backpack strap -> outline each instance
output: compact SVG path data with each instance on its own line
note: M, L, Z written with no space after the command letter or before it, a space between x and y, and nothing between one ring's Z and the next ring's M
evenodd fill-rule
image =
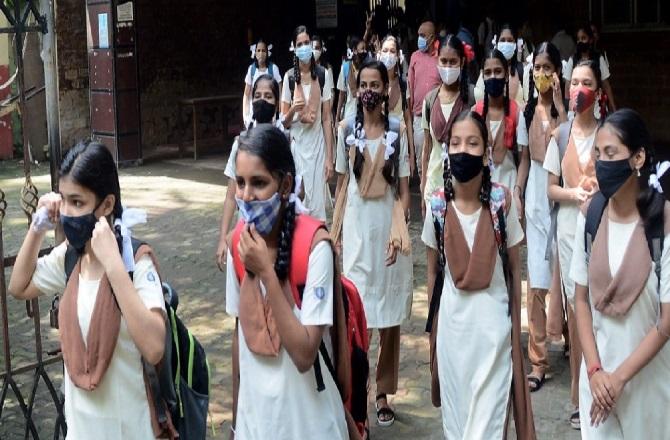
M238 247L241 235L245 224L243 220L239 220L234 229L231 236L231 244L229 248L233 261L233 265L237 278L240 283L243 279L245 274L245 268L239 254Z
M254 81L254 77L257 70L257 67L255 62L252 62L250 68L251 69L250 74L252 85L253 88Z
M320 238L319 242L326 238L317 237L317 232L322 229L325 230L325 223L315 218L304 215L298 215L296 221L292 241L291 257L289 277L290 284L297 307L301 308L302 299L306 281L310 254L316 244L315 239Z
M317 78L319 82L321 92L321 96L323 96L324 89L325 85L325 81L326 69L323 67L317 64L316 69Z
M403 76L399 76L399 84L401 92L401 99L403 113L408 108L407 97L407 82L401 77Z
M345 61L343 64L343 71L344 79L344 83L347 84L348 80L349 73L350 71L351 61Z
M426 110L426 119L430 124L431 109L435 102L438 97L440 86L438 86L432 90L427 94L425 99L428 104Z
M584 237L584 250L586 254L586 262L589 263L591 254L593 241L594 241L600 224L604 210L608 204L608 200L601 192L597 192L591 199L586 207Z
M559 156L561 162L566 152L570 137L573 124L573 121L567 121L562 123L559 127L556 140L559 150Z

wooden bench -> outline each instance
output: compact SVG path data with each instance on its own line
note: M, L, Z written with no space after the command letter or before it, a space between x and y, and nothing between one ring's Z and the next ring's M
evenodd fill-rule
M179 120L182 120L184 109L192 108L193 142L194 160L198 160L198 137L197 133L198 123L198 109L202 107L218 107L222 108L223 126L224 124L222 136L224 140L228 133L229 123L233 116L240 106L242 99L240 95L221 95L217 96L213 96L181 99L178 103L179 105ZM184 151L184 135L182 134L179 145L179 151L181 157Z

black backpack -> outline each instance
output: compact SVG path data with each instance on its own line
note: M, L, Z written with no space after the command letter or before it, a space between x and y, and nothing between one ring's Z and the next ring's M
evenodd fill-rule
M322 97L323 93L325 84L325 79L326 71L324 67L317 65L316 64L315 69L317 77L320 86L321 92ZM289 80L289 88L291 92L292 97L295 89L295 84L294 69L292 68L287 72Z
M168 410L172 421L181 439L190 440L206 439L210 389L210 369L204 349L176 314L179 301L176 291L167 283L162 283L167 318L164 356L159 366L152 365L142 359L143 368L153 402L156 420L161 428L168 426ZM66 283L78 262L79 255L75 248L68 245L65 256ZM140 247L147 244L133 237L132 242L133 254L136 255ZM129 271L129 277L133 280L133 273Z
M587 265L590 259L593 241L594 241L605 209L609 201L601 192L597 192L592 198L587 210L586 217L584 235L584 248L586 255ZM655 271L658 281L658 287L660 293L661 271L661 260L664 242L664 222L660 221L649 225L645 224L645 233L650 254L655 267Z

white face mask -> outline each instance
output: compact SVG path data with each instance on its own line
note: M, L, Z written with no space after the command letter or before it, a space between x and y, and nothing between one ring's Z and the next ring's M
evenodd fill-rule
M323 51L314 49L313 52L312 51L315 61L318 61Z
M457 67L447 67L437 66L441 78L444 83L448 85L452 85L454 83L460 78L461 68Z
M390 52L382 52L379 57L379 61L383 63L386 67L388 71L394 68L397 63L398 59L397 55L394 54Z
M512 42L499 42L497 46L497 49L504 55L507 60L511 60L514 55L514 53L516 49L516 43Z

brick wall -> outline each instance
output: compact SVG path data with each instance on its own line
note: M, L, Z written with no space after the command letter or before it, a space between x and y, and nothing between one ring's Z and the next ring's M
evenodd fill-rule
M56 9L56 33L59 97L59 105L61 144L65 150L77 140L90 136L90 124L88 86L88 67L86 43L86 25L85 2L81 0L57 0Z

